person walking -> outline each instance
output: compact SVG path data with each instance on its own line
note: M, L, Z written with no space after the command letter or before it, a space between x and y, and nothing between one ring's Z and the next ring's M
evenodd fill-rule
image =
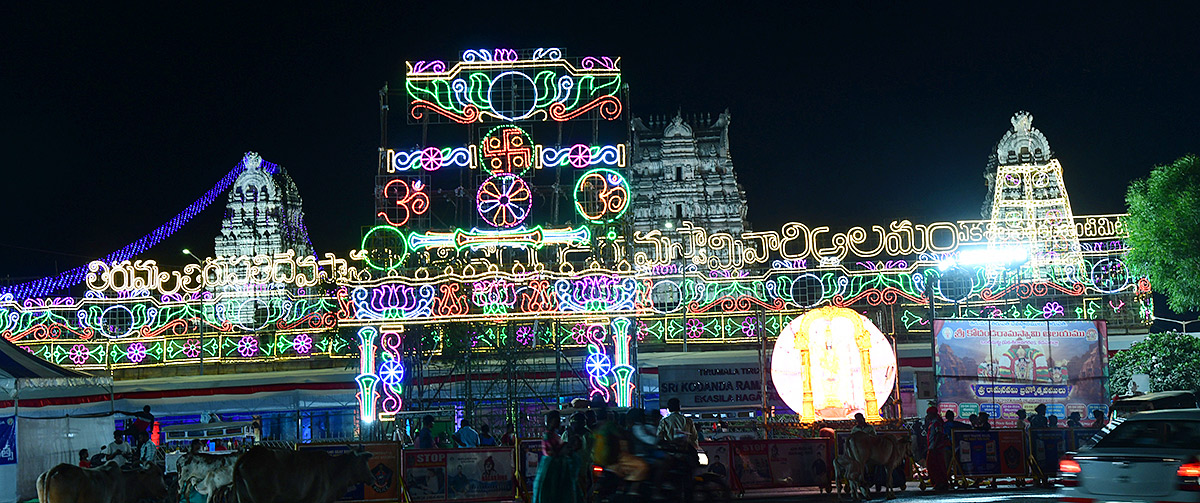
M927 409L927 441L928 445L927 464L931 483L935 491L945 491L949 489L949 470L950 444L947 432L946 424L941 415L938 414L936 408L932 406Z
M545 422L546 430L542 437L541 445L543 453L533 485L531 503L539 503L580 502L582 494L578 491L575 457L569 444L563 440L557 432L561 425L561 413L556 410L547 412Z

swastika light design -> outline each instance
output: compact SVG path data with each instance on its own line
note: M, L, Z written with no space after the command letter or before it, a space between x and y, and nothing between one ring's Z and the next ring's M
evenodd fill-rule
M535 162L533 143L528 133L516 126L504 125L492 129L481 141L481 147L479 151L481 166L492 174L507 173L518 175L523 175Z

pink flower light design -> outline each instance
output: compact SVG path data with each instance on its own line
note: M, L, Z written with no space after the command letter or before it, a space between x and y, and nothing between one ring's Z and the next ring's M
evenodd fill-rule
M292 344L293 349L299 354L309 354L312 348L313 341L310 335L306 334L299 334L293 339Z
M90 356L90 350L85 346L81 344L76 344L68 351L68 355L72 362L78 365L84 364Z
M259 349L258 341L255 337L247 335L242 337L237 344L237 350L240 355L247 358L254 356L258 353Z
M147 349L145 345L139 341L128 346L126 353L127 358L134 363L141 363L145 358L147 354Z

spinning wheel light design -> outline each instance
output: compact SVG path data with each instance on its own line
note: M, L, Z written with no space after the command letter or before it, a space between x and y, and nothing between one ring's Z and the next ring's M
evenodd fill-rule
M516 226L524 222L528 215L531 207L531 192L527 184L520 177L510 173L499 173L488 178L481 184L477 194L477 211L486 222L495 227L508 228Z
M507 173L518 175L524 174L533 164L534 158L534 148L530 135L517 126L505 125L494 128L482 139L480 153L480 165L492 174Z

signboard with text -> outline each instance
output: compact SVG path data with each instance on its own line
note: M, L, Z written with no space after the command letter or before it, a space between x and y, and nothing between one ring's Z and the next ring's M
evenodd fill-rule
M405 480L409 495L413 501L493 501L511 499L515 496L516 471L513 448L474 448L469 449L435 450L405 450L403 455Z
M660 395L660 403L664 406L670 398L679 398L682 408L712 407L743 408L757 408L762 406L762 377L758 364L711 364L709 365L681 365L659 366L658 372ZM768 371L767 378L768 404L783 405L774 390Z
M1107 343L1106 324L1102 321L1048 320L1044 321L972 320L935 320L936 342L935 365L938 409L954 411L960 418L986 411L993 427L1010 427L1016 424L1017 410L1024 409L1031 414L1037 405L1046 404L1047 416L1056 415L1062 424L1074 412L1086 419L1092 409L1107 410L1108 399L1106 389Z

